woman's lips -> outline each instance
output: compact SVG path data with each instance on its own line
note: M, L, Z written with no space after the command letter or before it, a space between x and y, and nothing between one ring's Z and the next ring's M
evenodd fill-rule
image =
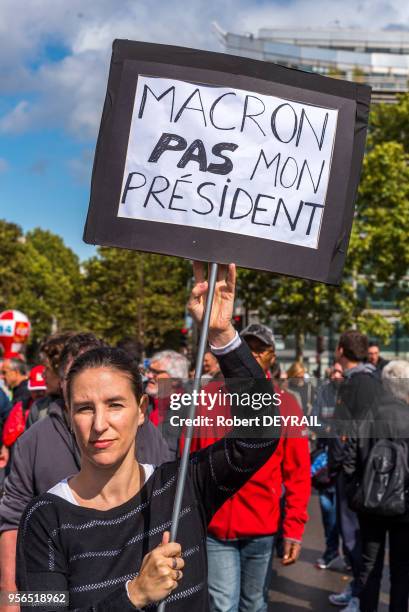
M94 447L99 449L103 449L107 448L113 444L114 440L95 440L97 441L92 441L90 442Z

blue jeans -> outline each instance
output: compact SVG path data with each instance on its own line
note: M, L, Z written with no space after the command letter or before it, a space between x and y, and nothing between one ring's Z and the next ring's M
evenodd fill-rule
M325 553L330 556L338 552L339 544L339 533L337 520L336 501L336 494L335 487L332 486L319 492L319 498L326 543L326 548Z
M267 612L268 602L268 589L270 585L272 576L272 556L274 540L274 536L257 537L245 539L224 541L208 536L207 541L210 608L211 612Z

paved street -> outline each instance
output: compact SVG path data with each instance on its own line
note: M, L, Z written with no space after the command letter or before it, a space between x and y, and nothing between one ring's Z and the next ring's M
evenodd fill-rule
M322 612L335 612L337 608L328 603L328 595L333 592L341 592L350 578L349 574L344 572L342 563L330 570L319 570L314 567L314 563L324 549L324 542L318 497L315 493L311 498L309 510L310 519L306 529L301 557L297 564L287 567L282 566L279 559L274 559L274 566L275 572L270 593L270 603L269 612L303 612L307 609ZM388 580L386 575L384 580L380 604L378 612L387 612L388 593ZM384 573L388 573L388 567Z

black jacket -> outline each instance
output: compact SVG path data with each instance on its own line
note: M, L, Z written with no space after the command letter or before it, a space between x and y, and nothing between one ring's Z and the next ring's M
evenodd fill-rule
M365 420L368 414L376 408L382 393L382 385L375 373L375 368L369 364L361 364L345 373L345 378L340 386L334 416L334 420L331 439L329 443L329 471L333 475L341 471L344 458L344 442L355 432L355 425L357 421Z
M78 472L80 465L80 457L74 438L70 432L65 418L63 405L61 401L56 401L50 406L49 415L36 423L20 436L15 444L12 465L5 487L5 491L0 506L0 532L17 529L23 512L28 503L35 497L45 492L64 478ZM158 465L173 459L166 443L160 432L148 420L138 429L137 446L137 457L140 462Z
M28 380L23 380L20 384L15 387L12 392L12 403L13 405L21 401L23 402L31 398L30 393L28 389Z
M363 479L366 462L376 441L381 439L400 440L405 442L407 446L409 463L409 405L385 392L382 396L377 406L366 419L355 423L354 435L349 438L344 448L343 470L346 478L348 498L351 498ZM409 506L407 512L402 516L395 517L391 520L409 522Z

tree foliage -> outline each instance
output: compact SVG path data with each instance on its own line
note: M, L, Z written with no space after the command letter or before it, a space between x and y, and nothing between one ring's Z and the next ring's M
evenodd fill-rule
M81 281L78 257L66 246L60 237L38 228L31 231L25 237L20 227L0 220L0 260L3 272L0 281L1 309L11 308L24 312L30 320L32 325L31 341L34 346L56 326L60 329L75 328L79 322L76 308L81 290Z
M379 104L372 107L370 119L370 128L368 142L369 148L373 148L375 145L393 141L401 144L406 152L409 153L409 125L408 121L409 113L409 94L407 93L399 96L396 104Z
M100 248L97 256L87 261L84 266L82 313L82 319L85 325L109 341L114 343L127 336L134 337L146 348L151 349L179 347L179 331L184 325L184 312L187 294L187 282L191 275L190 265L184 260L157 255L140 253L120 249Z

